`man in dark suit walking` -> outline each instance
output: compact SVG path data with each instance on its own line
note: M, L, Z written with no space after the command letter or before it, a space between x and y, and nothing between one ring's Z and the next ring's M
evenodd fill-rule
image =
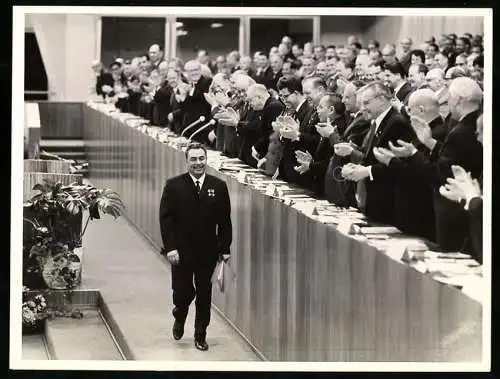
M167 258L172 265L173 312L174 318L173 335L176 340L182 338L189 307L195 297L196 310L194 339L196 348L200 350L207 350L206 331L210 321L211 294L212 290L211 278L218 260L229 260L232 237L231 208L227 185L221 180L205 173L207 153L202 144L192 143L187 147L186 154L188 172L167 180L161 200L160 209L160 229Z

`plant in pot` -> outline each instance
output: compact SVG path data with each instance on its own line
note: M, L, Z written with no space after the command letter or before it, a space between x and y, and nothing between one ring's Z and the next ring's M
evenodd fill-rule
M42 183L37 184L32 188L40 192L24 203L24 219L25 223L24 244L24 268L29 274L41 275L48 288L55 289L71 289L77 287L81 282L81 267L83 251L82 240L90 220L100 219L100 213L112 215L115 219L123 213L125 207L117 193L109 189L99 189L91 185L74 183L69 185L64 185L60 182L46 180ZM87 219L82 231L83 212L88 211Z

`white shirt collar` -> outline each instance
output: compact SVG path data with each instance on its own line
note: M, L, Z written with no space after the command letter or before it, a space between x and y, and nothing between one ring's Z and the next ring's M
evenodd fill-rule
M406 81L402 81L394 90L394 94L398 94L397 93L406 83Z
M200 189L201 187L202 189L203 185L206 175L205 173L198 179L196 179L191 173L189 174L191 178L192 179L195 186L196 186L196 181L199 181L200 185Z
M300 102L300 103L297 107L295 111L298 112L301 107L307 100L307 98L304 98L302 102Z
M378 116L375 120L376 126L376 130L378 129L381 123L386 116L390 111L392 108L391 104L387 109Z

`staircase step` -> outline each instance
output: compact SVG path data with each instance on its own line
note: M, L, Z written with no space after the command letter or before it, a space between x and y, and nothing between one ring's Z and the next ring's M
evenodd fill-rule
M52 359L63 360L123 360L123 359L117 347L98 310L89 309L82 311L84 317L80 319L62 317L58 317L52 320L47 320L46 335L47 343L50 355Z
M47 350L45 346L44 337L42 334L38 334L34 335L23 335L22 340L22 360L48 360Z

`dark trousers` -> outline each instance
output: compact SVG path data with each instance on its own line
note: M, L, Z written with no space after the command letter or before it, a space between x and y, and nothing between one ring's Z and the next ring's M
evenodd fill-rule
M172 278L173 300L174 306L173 315L177 321L184 323L188 313L189 306L195 297L196 312L195 319L195 336L203 338L206 336L206 329L210 322L211 304L212 286L211 279L216 263L211 264L197 265L187 264L183 264L172 266ZM193 284L193 275L194 277L194 287Z

